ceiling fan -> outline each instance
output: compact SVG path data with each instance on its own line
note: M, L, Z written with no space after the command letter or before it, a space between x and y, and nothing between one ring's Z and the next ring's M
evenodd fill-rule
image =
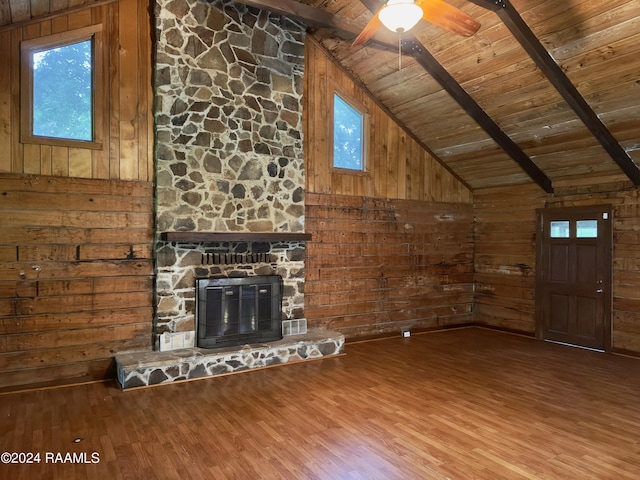
M478 31L480 24L464 12L442 0L388 0L388 2L380 8L354 41L353 46L362 45L372 37L382 25L394 32L403 33L414 27L421 19L454 33L464 36L471 36Z

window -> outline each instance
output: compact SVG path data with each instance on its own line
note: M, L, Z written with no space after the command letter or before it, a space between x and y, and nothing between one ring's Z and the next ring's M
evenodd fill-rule
M598 220L579 220L575 222L575 232L574 234L576 238L598 238ZM551 238L570 238L572 235L572 221L563 220L561 221L554 221L550 222L551 230L550 234Z
M598 238L598 224L597 220L580 220L576 222L576 234L577 238Z
M101 148L101 109L98 103L101 97L101 47L100 26L93 26L82 29L22 42L21 48L22 82L21 141L27 143L73 146L88 148Z
M365 171L365 115L345 100L336 93L334 94L333 123L333 167L358 171Z
M551 238L569 238L570 234L570 225L569 221L551 221Z

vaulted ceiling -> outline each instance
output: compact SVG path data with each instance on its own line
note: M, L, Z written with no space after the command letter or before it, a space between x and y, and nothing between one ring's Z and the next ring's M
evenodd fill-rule
M311 24L311 33L340 64L357 78L406 128L432 151L448 168L473 189L535 182L548 193L557 188L616 182L632 185L640 184L640 69L640 2L633 0L513 0L446 0L482 24L472 37L459 36L422 21L404 37L402 68L398 66L397 35L383 32L363 46L351 47L355 32L365 26L382 3L378 0L354 0L251 1L239 0L243 3L287 13ZM305 6L317 8L323 12L308 11Z
M382 30L363 46L351 46L358 32L366 25L383 2L376 0L237 0L241 3L294 17L309 24L309 33L423 144L427 146L442 163L472 189L535 183L548 192L560 188L618 182L624 185L640 185L640 2L636 0L445 0L482 24L472 37L456 35L424 21L403 36L402 68L398 66L398 35ZM56 2L37 0L0 0L0 26L25 20Z

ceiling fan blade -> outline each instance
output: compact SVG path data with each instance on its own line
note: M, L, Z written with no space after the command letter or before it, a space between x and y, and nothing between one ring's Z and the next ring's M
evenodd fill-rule
M382 25L382 23L379 18L378 12L377 12L357 37L352 44L352 46L356 46L361 45L367 42L370 38L374 36L377 31Z
M477 32L480 27L478 22L457 8L449 4L442 0L425 0L419 4L423 11L423 19L450 32L465 36L471 36Z

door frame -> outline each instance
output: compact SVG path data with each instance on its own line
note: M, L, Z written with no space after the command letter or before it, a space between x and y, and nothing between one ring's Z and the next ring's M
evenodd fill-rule
M602 222L598 222L599 226L598 237L602 234L602 239L605 243L603 254L604 259L603 300L604 352L612 352L612 325L613 287L612 283L613 273L613 228L612 205L608 204L598 204L600 205L583 206L553 207L536 209L536 279L534 300L535 304L535 331L537 339L544 340L544 315L543 306L544 300L543 296L546 267L544 244L544 225L549 217L555 218L564 214L572 216L583 213L597 213Z

